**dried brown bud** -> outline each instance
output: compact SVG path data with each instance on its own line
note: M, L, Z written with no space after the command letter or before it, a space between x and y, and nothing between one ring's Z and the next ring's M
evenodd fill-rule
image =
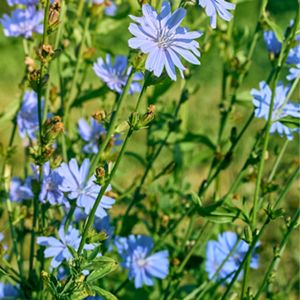
M61 6L60 0L55 0L51 6L50 7L49 12L49 16L48 20L50 28L52 26L58 25L57 24L59 23Z
M92 116L93 118L99 122L103 121L106 117L106 114L104 110L102 110L95 112Z
M85 49L84 54L83 52L83 57L85 60L89 60L90 59L94 56L96 52L96 48L92 47Z

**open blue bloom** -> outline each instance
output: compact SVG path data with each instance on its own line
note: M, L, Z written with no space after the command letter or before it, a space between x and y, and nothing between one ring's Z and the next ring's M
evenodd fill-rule
M99 141L101 136L106 134L106 131L104 127L98 122L93 118L90 119L90 126L86 120L81 118L78 123L78 128L79 134L83 140L87 142L87 144L83 147L83 151L86 153L98 153L99 147Z
M151 237L144 236L138 235L139 236L131 235L127 238L121 237L116 237L115 242L117 249L123 260L122 265L125 268L129 270L129 279L134 281L135 287L139 288L143 286L143 284L150 286L154 285L153 278L164 279L168 274L169 270L168 251L160 251L155 253L151 255L151 251L153 247L153 241Z
M226 21L230 21L232 17L232 14L228 11L230 10L234 10L235 8L235 4L229 2L224 0L199 0L199 5L205 9L205 13L210 17L210 21L212 28L216 28L217 22L217 15L219 15L222 19Z
M7 2L9 6L20 5L30 6L33 5L37 5L39 4L39 0L7 0Z
M278 40L274 32L272 31L265 31L264 34L264 40L268 51L275 54L279 54L281 50L281 44Z
M64 230L64 226L61 226L58 232L59 239L52 237L48 237L42 236L37 238L37 243L41 246L47 247L46 248L43 255L47 258L52 257L51 266L53 268L57 268L64 260L68 261L73 257L69 250L67 246L73 248L76 252L79 247L81 238L78 230L70 226L66 234ZM92 244L86 244L84 249L88 250L92 250L95 246Z
M295 65L300 64L300 35L296 35L298 36L295 39L295 40L297 44L295 47L290 50L288 55L286 63Z
M1 282L0 283L0 299L4 299L2 300L9 299L17 299L20 295L20 293L18 287L14 286L10 284L5 284Z
M235 246L235 249L232 254L227 260L215 279L216 282L225 278L228 283L231 281L244 258L249 248L248 244L242 240L238 241L238 236L233 232L225 232L218 235L218 241L212 240L208 242L206 249L206 263L205 267L208 274L209 279L213 278L216 272L225 260ZM259 265L259 259L258 255L253 253L251 258L250 267L254 269L257 269ZM239 275L238 280L242 278L243 274L242 271ZM255 246L258 247L259 243Z
M4 28L4 32L5 36L12 37L16 37L21 36L27 38L31 38L34 32L41 34L43 33L43 23L42 25L43 17L43 11L37 11L34 6L30 6L25 9L16 9L12 12L10 17L5 13L0 21Z
M290 82L291 81L295 80L299 75L300 77L300 64L297 64L295 68L293 68L293 67L289 69L289 75L288 73L287 78Z
M91 118L90 121L90 126L88 123L85 119L80 119L78 123L78 128L79 134L83 140L87 142L87 144L83 147L83 151L86 153L98 153L100 137L106 134L106 130L102 125L102 124L98 122L93 118ZM122 144L122 141L119 137L119 135L115 135L114 138L114 144L117 146L121 144Z
M113 65L111 58L107 53L105 62L101 57L94 63L93 68L96 75L105 82L110 89L118 93L122 93L123 89L126 84L128 77L132 70L132 66L128 68L128 64L127 57L119 55L115 57L115 61ZM129 94L133 94L136 92L141 92L141 86L138 81L142 80L143 76L141 72L134 73L133 81L131 85L129 90Z
M9 196L11 201L16 202L21 202L24 200L28 200L32 199L34 195L33 194L31 186L31 182L32 178L31 177L27 177L24 183L20 178L16 177L13 177L10 183L10 187Z
M39 196L39 200L44 203L48 200L50 204L54 205L59 204L64 204L68 206L69 203L66 200L63 193L59 188L63 181L63 177L55 170L51 170L49 161L48 163L47 161L43 166L42 171L42 184L41 191Z
M17 122L20 136L23 138L27 136L32 139L36 139L36 133L38 130L39 125L38 118L38 104L37 95L35 92L31 91L27 91L24 95L20 111L18 113L17 118Z
M171 13L170 2L163 2L161 13L159 14L148 4L143 5L142 8L143 16L141 17L129 16L138 24L130 23L129 30L135 37L128 41L129 46L134 49L139 49L144 53L149 54L146 61L145 68L150 71L153 71L155 76L159 77L165 68L167 73L172 80L176 80L176 73L175 66L179 69L182 78L185 68L181 62L180 57L181 56L190 63L199 65L200 63L197 57L200 57L199 46L195 39L200 37L203 33L196 31L190 32L185 28L179 26L186 14L186 10L182 8L178 8L174 13Z
M70 160L69 164L63 163L61 165L57 170L58 174L63 178L62 184L60 186L60 191L67 193L69 199L77 199L77 206L84 208L85 213L89 214L102 187L94 183L95 179L94 175L87 179L90 163L89 159L85 159L82 164L80 169L75 158ZM115 200L108 196L104 195L96 211L96 216L101 218L107 216L106 209L111 209L113 204L115 203ZM106 192L111 191L111 186L109 186Z
M278 132L280 136L286 135L289 140L293 139L293 133L296 129L291 129L280 122L280 119L289 116L299 118L300 116L300 104L296 104L289 102L282 108L287 95L289 91L289 87L285 87L280 81L276 88L274 99L274 106L272 114L272 124L270 129L270 133ZM255 111L255 117L260 118L268 119L269 109L271 101L272 93L267 83L263 81L264 82L260 82L260 90L252 89L251 94L253 97L253 103L256 108Z

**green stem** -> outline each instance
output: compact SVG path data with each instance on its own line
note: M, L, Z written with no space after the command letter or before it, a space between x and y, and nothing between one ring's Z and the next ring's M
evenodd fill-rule
M131 84L133 80L134 72L134 70L132 70L127 80L126 84L120 97L117 102L115 111L112 114L109 127L104 140L99 147L99 150L97 154L92 160L89 175L92 175L98 164L104 151L108 144L115 130L115 127L119 116L120 110L121 107L127 97ZM139 100L142 96L142 92L139 97ZM144 92L144 89L141 91Z
M289 143L289 141L287 138L283 145L281 149L279 154L278 155L274 164L272 170L268 179L268 182L271 182L277 170L282 158Z
M133 132L134 131L130 128L124 141L118 157L110 174L108 179L107 179L105 184L101 187L100 193L98 195L90 213L89 214L86 224L85 224L82 236L78 250L78 255L80 255L84 247L88 232L92 225L93 224L96 211L107 189L113 178L121 160L125 152L126 147L129 140Z
M89 11L88 10L85 21L83 33L81 41L77 58L76 63L74 74L70 89L68 101L66 101L65 106L66 104L65 111L65 124L67 129L69 129L69 116L70 110L74 100L76 93L76 86L79 73L81 66L84 47L85 43L88 33L90 25L91 20L91 16ZM88 7L89 9L92 3L92 0L89 0Z
M254 300L260 299L259 298L260 294L262 293L267 285L271 275L273 272L273 270L277 270L278 267L283 253L289 237L292 232L295 228L298 222L300 214L300 209L298 209L295 214L287 230L284 235L279 247L276 251L275 249L275 254L271 263L266 273L265 274L263 281L258 290L254 298ZM276 274L276 272L273 273Z

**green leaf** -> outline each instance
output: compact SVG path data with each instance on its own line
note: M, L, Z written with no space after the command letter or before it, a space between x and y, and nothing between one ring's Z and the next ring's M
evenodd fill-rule
M295 117L290 116L286 116L288 117L285 117L279 120L280 122L288 127L293 129L298 128L300 127L300 119Z
M277 39L278 39L278 41L282 43L284 40L284 31L276 24L274 20L272 20L270 16L267 16L265 19L266 22L275 34Z
M222 200L207 206L203 207L198 207L198 213L203 217L211 221L212 222L220 224L225 223L231 223L239 217L242 216L242 212L239 208L227 205L226 206Z
M92 287L91 287L96 293L104 298L104 299L109 300L118 300L118 298L111 293L99 287L95 286L94 286Z
M207 146L214 151L216 147L215 146L213 142L206 136L201 134L196 134L191 132L187 132L184 136L184 137L176 141L175 143L188 143L188 142L192 143L196 143L203 144Z
M85 269L92 271L90 275L87 278L87 282L89 283L97 280L104 277L105 276L114 271L117 269L118 265L117 261L109 257L102 256L89 263L82 267Z

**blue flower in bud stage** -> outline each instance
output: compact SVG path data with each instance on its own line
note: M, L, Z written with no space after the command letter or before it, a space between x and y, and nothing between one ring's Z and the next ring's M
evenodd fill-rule
M22 36L26 38L31 38L34 32L41 34L43 33L43 23L42 25L43 17L43 11L37 11L34 6L30 6L25 9L16 9L12 12L10 17L5 13L0 21L4 28L4 32L5 36L11 37L15 37Z
M18 287L14 286L10 284L5 284L1 282L0 283L0 299L4 299L2 300L9 299L18 299L18 298L20 295Z
M272 31L265 31L264 34L264 40L268 51L275 54L279 54L281 50L281 44L277 39L277 38L274 32Z
M127 238L121 237L116 237L115 242L117 249L123 260L122 266L129 270L129 279L134 281L135 287L139 288L143 286L143 284L150 286L154 285L153 279L154 277L158 278L163 279L168 275L169 270L168 251L161 251L151 255L151 251L153 247L153 241L151 237L144 236L138 235L139 236L131 235Z
M52 257L51 266L53 268L57 268L64 260L68 261L73 257L69 250L68 246L72 248L77 251L79 247L81 238L78 230L73 228L69 226L68 230L65 234L64 227L65 226L61 226L58 232L59 239L52 237L48 237L42 236L37 238L37 243L41 246L47 247L46 248L43 255L47 258ZM94 249L95 245L91 244L86 244L84 247L85 250L90 250Z
M205 13L210 17L210 21L212 28L216 28L217 22L217 15L219 15L222 19L226 21L230 21L232 18L232 14L228 11L230 10L234 10L235 8L235 4L222 0L199 0L199 5L205 9Z
M132 67L127 68L128 64L127 57L123 56L116 56L114 64L112 62L111 57L107 53L105 62L102 58L98 58L97 62L93 66L94 71L97 76L105 82L110 89L118 93L122 93L123 89L126 84L129 74L131 73ZM141 72L134 73L133 81L131 85L129 90L129 94L133 94L136 92L141 92L141 85L137 81L143 80L143 76Z
M293 139L293 134L296 130L288 127L281 123L279 119L289 116L293 117L298 118L300 117L300 104L296 104L289 102L283 107L282 107L289 91L289 87L285 87L280 81L276 88L274 99L274 106L272 114L272 124L270 129L270 133L278 132L280 136L286 135L289 140ZM253 103L256 108L255 111L255 117L260 118L268 119L269 110L271 102L272 94L271 90L266 82L260 82L260 90L252 89L251 94L253 97Z
M7 0L7 2L9 6L20 5L30 6L33 5L37 5L39 4L39 0Z
M31 186L32 177L28 177L26 178L24 184L21 179L17 177L13 177L10 183L10 187L9 196L11 201L16 202L21 202L24 200L28 200L32 199L34 195L33 194Z
M289 69L289 74L287 76L287 80L291 81L295 80L299 75L300 77L300 64L297 64L295 68L293 68L293 67Z
M43 166L42 171L42 184L41 191L39 196L39 200L44 203L48 200L50 204L54 205L59 204L63 204L67 206L68 208L69 204L68 202L65 198L63 193L59 188L63 181L63 177L59 174L57 170L51 170L49 161L48 163L47 161Z
M106 134L106 131L102 124L98 122L93 118L91 118L90 125L88 123L85 119L80 119L78 123L78 128L79 134L84 141L89 142L83 147L83 151L86 153L98 153L99 147L99 141L101 136ZM115 135L114 138L114 144L117 146L121 144L122 144L122 140L119 139L119 135Z
M181 56L190 63L199 65L200 63L197 57L200 57L200 52L198 51L199 45L194 39L199 38L203 33L196 31L190 32L185 28L179 26L186 14L186 10L182 8L178 8L174 13L171 13L170 2L163 2L161 13L159 14L148 4L143 5L142 8L143 16L141 17L130 16L130 18L140 25L130 23L129 30L135 37L128 41L129 46L134 49L139 49L144 53L148 54L145 66L146 70L153 71L156 77L160 77L165 67L167 73L172 80L176 80L176 73L175 66L179 69L182 78L185 68L181 62L180 57Z
M27 91L24 95L20 111L18 113L17 118L17 122L20 136L23 138L27 136L32 139L36 139L36 133L38 130L39 125L38 118L38 104L37 95L35 92L31 91Z
M217 281L224 279L228 283L231 281L244 258L249 248L248 244L242 240L238 241L238 237L235 233L231 232L225 232L218 235L218 241L209 241L206 248L206 265L205 267L208 274L209 279L213 278L216 272L225 260L235 246L235 249L232 254L227 260L215 279ZM257 269L259 265L259 258L257 254L252 254L250 265L250 268ZM238 280L242 278L243 274L242 271L239 275ZM259 243L255 246L258 247Z
M70 160L69 164L63 163L61 165L57 170L58 174L63 178L62 184L60 186L60 190L63 192L68 193L68 199L77 199L77 206L84 208L85 213L89 214L102 187L94 183L95 179L96 179L94 175L87 179L90 163L89 159L85 159L82 164L80 168L79 167L76 160L74 158ZM115 203L115 200L108 196L104 195L101 200L100 204L96 211L96 216L101 218L107 216L106 209L111 209L113 204ZM109 186L106 192L108 192L111 190L111 186Z

